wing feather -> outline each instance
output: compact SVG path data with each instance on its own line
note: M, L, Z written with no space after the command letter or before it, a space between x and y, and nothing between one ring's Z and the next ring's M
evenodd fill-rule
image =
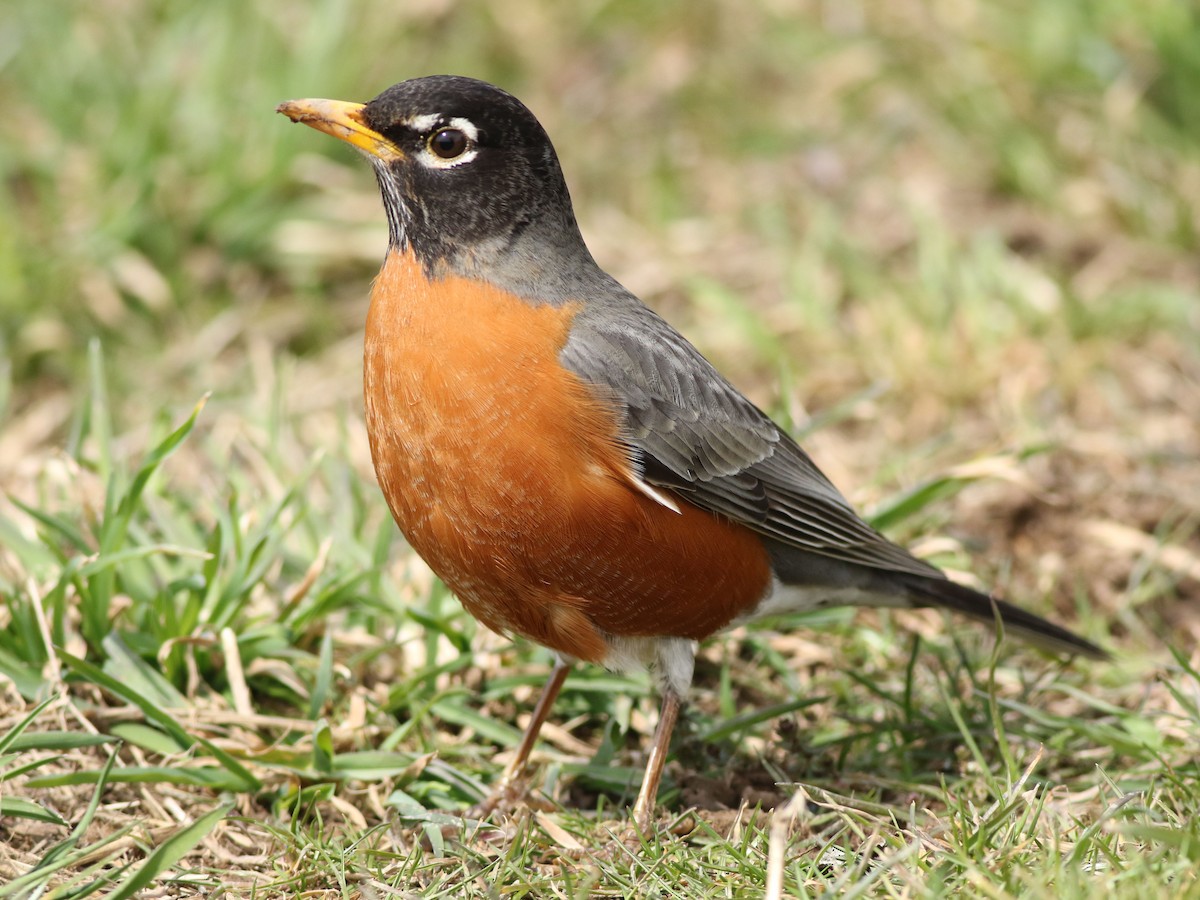
M562 363L613 401L621 415L635 466L647 484L672 490L689 502L739 522L796 549L868 567L940 578L942 573L888 541L863 521L797 443L727 381L683 336L630 295L604 307L603 316L585 311L578 316L561 355Z

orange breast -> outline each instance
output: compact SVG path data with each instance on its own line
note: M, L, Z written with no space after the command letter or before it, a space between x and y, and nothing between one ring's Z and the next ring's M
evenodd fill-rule
M768 590L771 569L764 548L754 533L680 501L679 515L634 489L614 412L557 359L578 306L536 306L487 284L456 277L430 280L413 256L392 251L374 285L365 338L364 384L366 419L377 477L398 525L412 545L480 621L496 630L518 633L576 658L602 663L609 635L704 638L756 604Z

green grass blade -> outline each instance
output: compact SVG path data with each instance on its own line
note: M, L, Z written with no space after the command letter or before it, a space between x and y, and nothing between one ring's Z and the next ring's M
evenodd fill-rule
M474 729L480 736L503 746L514 746L520 741L522 734L518 729L490 718L467 705L468 697L464 694L451 694L443 697L431 706L432 713L445 721Z
M332 634L328 629L322 637L318 659L315 682L313 687L309 705L309 718L316 719L321 713L331 694L333 682L333 645Z
M187 438L193 429L198 418L207 402L209 395L205 394L196 404L187 419L154 447L141 463L132 481L128 490L122 498L119 509L119 533L123 538L124 532L148 482L163 461L173 453Z
M9 816L29 819L60 826L66 827L69 823L57 814L35 802L22 797L10 796L0 797L0 817Z
M105 900L126 900L150 885L157 878L167 872L213 830L219 822L227 816L234 806L231 801L220 805L176 833L157 847L137 870L113 891Z
M161 708L182 709L188 706L187 700L162 676L158 670L129 649L118 633L113 632L105 636L100 646L107 656L102 667L104 672L131 691L136 693L147 702Z
M49 697L38 704L24 717L0 736L0 755L13 749L17 740L30 724L52 703L55 698Z
M332 733L327 722L322 719L318 724L313 736L312 764L316 772L327 776L333 772L334 750Z
M17 755L13 755L0 758L0 782L6 782L38 769L61 758L57 755L35 759L14 767L10 769L6 767L9 762L15 759Z
M69 835L62 841L49 848L33 869L0 888L0 898L12 896L21 897L31 896L26 892L45 882L54 873L75 864L77 858L115 840L120 836L120 831L109 835L86 851L74 852L91 825L99 808L103 790L116 759L118 749L114 748L109 754L85 812ZM122 831L132 830L132 824Z
M158 725L174 739L180 750L190 751L197 743L240 780L243 790L256 790L260 785L259 780L246 768L229 754L202 737L189 734L175 719L136 692L93 665L60 649L60 659L75 673L136 705L148 719Z
M55 515L27 504L19 498L10 496L9 498L13 505L28 515L47 529L50 534L56 535L64 540L78 553L87 554L92 552L94 548L91 542L85 534L73 524L63 517Z
M114 737L139 747L165 756L169 756L180 751L173 738L161 730L139 722L119 722L113 724L109 730Z
M209 788L215 791L241 791L246 789L243 780L221 768L210 766L181 767L177 766L124 766L110 773L94 770L79 770L61 774L41 776L31 779L28 783L30 787L43 788L100 783L119 783L184 784Z
M946 476L941 476L928 481L893 496L871 511L867 519L874 529L884 532L915 515L927 507L952 496L961 491L970 480Z
M116 740L113 736L80 732L52 731L41 731L33 733L20 735L7 748L15 752L35 750L61 751L96 746L112 743Z

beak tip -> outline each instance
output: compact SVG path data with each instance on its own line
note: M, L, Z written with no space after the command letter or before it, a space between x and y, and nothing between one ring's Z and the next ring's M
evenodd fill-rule
M385 161L403 158L403 153L388 139L371 128L364 120L362 111L366 108L364 104L314 98L284 101L276 107L276 112L287 116L292 122L306 125L346 142L370 155Z

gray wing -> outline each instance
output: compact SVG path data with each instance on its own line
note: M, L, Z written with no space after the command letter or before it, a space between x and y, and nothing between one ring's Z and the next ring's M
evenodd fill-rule
M586 309L577 316L560 358L565 366L597 388L623 414L627 440L639 476L650 484L669 489L695 505L730 518L790 547L855 564L928 577L943 577L940 572L881 536L862 520L798 444L728 382L683 336L629 294L626 301L605 306L601 316Z

